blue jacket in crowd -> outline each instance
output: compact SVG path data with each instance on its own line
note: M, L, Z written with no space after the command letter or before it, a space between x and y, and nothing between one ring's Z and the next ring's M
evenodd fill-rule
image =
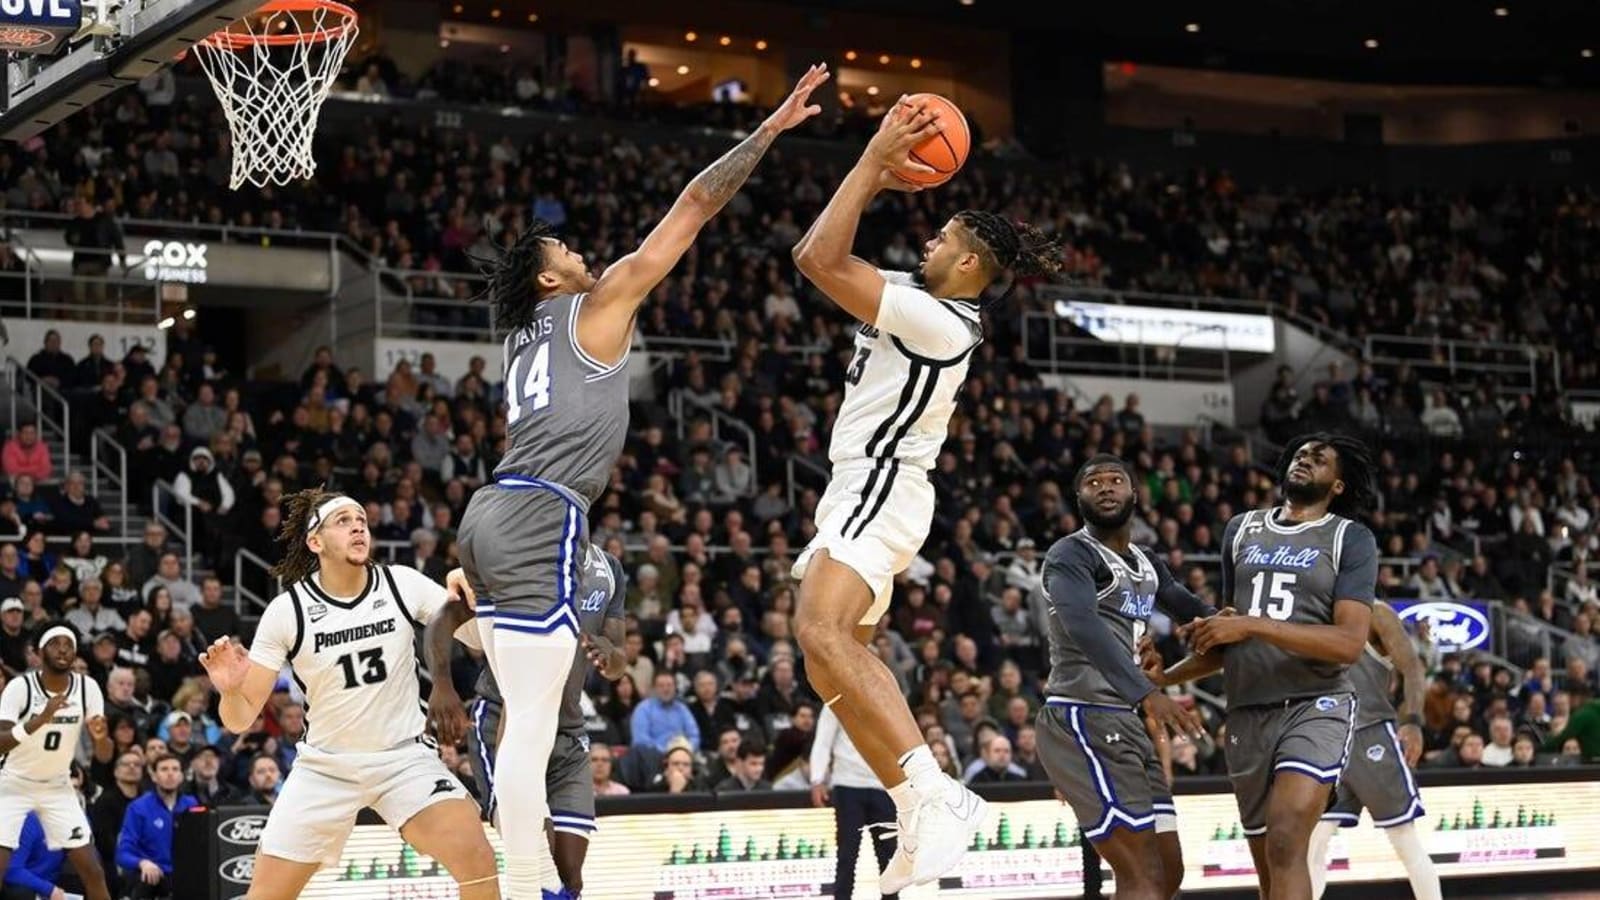
M38 896L47 897L52 895L66 855L65 851L49 849L41 824L36 814L30 812L25 818L17 847L13 853L3 881L5 886L22 888Z
M179 796L170 812L156 790L152 789L132 802L127 808L119 838L115 858L118 867L124 870L137 870L141 860L147 859L157 864L169 876L173 869L172 854L175 817L198 805L195 796L184 794Z

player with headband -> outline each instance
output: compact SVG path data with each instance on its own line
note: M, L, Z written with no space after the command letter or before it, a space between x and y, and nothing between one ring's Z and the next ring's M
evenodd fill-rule
M95 759L102 763L111 762L113 747L105 717L103 692L94 680L73 671L79 637L71 626L54 625L43 630L36 643L42 663L39 668L7 683L0 695L0 825L0 872L4 872L18 843L28 813L37 813L49 848L66 850L67 858L83 882L88 900L109 900L110 894L85 811L71 783L70 772L82 729L87 728L93 742Z
M249 900L288 900L297 896L321 865L336 863L361 808L372 807L419 852L437 860L456 880L462 900L497 900L500 896L495 859L469 794L439 759L421 704L415 650L416 637L447 601L446 590L413 568L372 563L369 526L362 505L348 496L313 488L284 498L282 534L286 556L273 570L286 587L264 611L251 648L225 638L217 641L200 658L222 698L219 710L224 726L236 734L247 730L270 695L280 671L287 663L306 698L306 729L294 764L259 840Z

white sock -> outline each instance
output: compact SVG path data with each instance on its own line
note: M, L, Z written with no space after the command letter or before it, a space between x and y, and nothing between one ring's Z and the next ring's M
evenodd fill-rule
M909 779L887 789L889 794L895 805L897 813L903 816L914 810L918 803L918 797Z
M1433 863L1422 843L1413 822L1385 829L1385 833L1408 874L1415 900L1441 900L1442 894L1440 880Z
M899 764L913 790L919 800L933 796L943 789L945 776L940 769L927 744L921 744L899 758Z
M1319 900L1323 895L1328 877L1329 851L1329 843L1339 824L1332 821L1323 820L1318 822L1310 839L1308 857L1308 866L1311 878L1313 900Z

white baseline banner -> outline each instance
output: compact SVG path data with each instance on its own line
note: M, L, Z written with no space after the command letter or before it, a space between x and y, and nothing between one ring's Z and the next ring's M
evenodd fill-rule
M1262 353L1273 353L1277 347L1274 321L1270 316L1102 303L1076 300L1059 300L1055 305L1056 316L1066 319L1098 339L1112 343L1165 347Z

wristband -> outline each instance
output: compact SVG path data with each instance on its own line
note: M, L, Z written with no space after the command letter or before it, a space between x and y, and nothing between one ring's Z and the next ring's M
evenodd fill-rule
M1405 716L1401 723L1404 726L1414 726L1420 729L1422 726L1422 721L1419 715L1415 714Z

